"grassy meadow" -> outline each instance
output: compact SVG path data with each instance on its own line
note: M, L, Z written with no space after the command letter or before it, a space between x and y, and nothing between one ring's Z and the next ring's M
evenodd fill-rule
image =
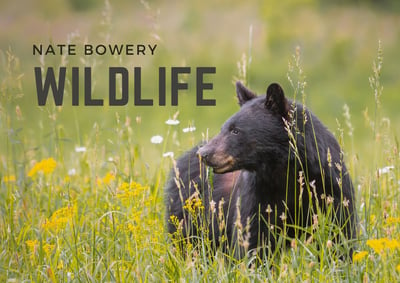
M233 2L223 1L184 2L108 1L32 1L0 2L0 121L0 235L0 282L329 282L400 282L400 159L398 138L400 126L399 103L400 75L400 15L397 6L375 6L368 1L347 4L313 0ZM290 247L278 250L266 262L251 254L240 262L221 250L209 254L212 243L201 237L196 246L184 241L179 250L165 229L163 188L175 158L194 145L216 134L224 121L238 109L233 81L241 79L259 94L263 94L268 84L274 81L281 82L288 97L304 102L336 136L343 148L356 191L357 209L360 218L359 235L351 264L339 257L348 244L336 245L330 237L331 225L321 217L311 230L312 237L293 240ZM132 56L32 55L32 44L51 43L114 43L157 44L156 55ZM133 84L133 66L142 66L142 96L154 99L155 106L134 106L132 94L127 106L107 106L109 66L123 66L129 69L131 89ZM41 68L67 66L67 78L63 106L55 106L51 97L46 106L38 106L33 68L37 66ZM169 75L170 66L190 66L191 73L180 77L190 88L179 92L179 106L158 106L158 69L164 65ZM95 97L105 99L105 106L71 106L71 75L68 71L71 66L92 67L92 92ZM216 107L196 106L195 67L216 66L216 74L205 77L215 85L213 91L205 91L205 98L216 98ZM202 204L198 203L193 205L201 211ZM167 80L167 103L170 84Z

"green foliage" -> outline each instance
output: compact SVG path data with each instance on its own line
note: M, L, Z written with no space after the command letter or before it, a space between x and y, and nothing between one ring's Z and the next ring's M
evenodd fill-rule
M97 128L87 136L84 145L69 151L73 161L62 160L60 134L50 137L52 149L42 148L32 154L32 161L27 161L22 151L13 152L12 136L6 136L10 146L2 150L2 159L8 161L3 166L0 185L1 189L0 249L2 256L0 260L1 280L66 282L83 281L110 282L153 281L266 281L321 281L325 282L378 280L395 281L400 280L400 264L398 257L400 250L400 216L397 210L399 178L399 164L398 145L389 139L383 140L377 136L374 140L378 153L383 154L393 165L377 170L373 175L368 171L358 173L360 181L357 192L357 209L361 217L359 238L352 265L342 259L352 244L343 239L341 228L336 226L329 220L332 206L328 204L327 212L314 211L313 224L295 239L288 239L284 233L273 234L277 239L277 250L266 258L261 258L259 253L250 253L242 260L234 259L235 249L215 248L214 241L208 239L207 217L218 217L219 229L223 230L224 220L218 205L211 206L212 212L205 215L202 200L195 195L183 204L198 234L190 239L182 237L179 221L173 218L169 219L178 229L174 235L167 235L164 227L162 186L171 164L166 156L152 177L142 164L141 145L134 143L132 138L137 135L130 120L117 115L114 124L113 138L107 142L113 145L105 149ZM304 95L305 82L298 51L294 56L288 76L294 87L295 92ZM177 144L183 141L176 134L177 122L169 122L164 148L167 143ZM380 91L378 72L382 65L382 50L380 50L371 81L374 91ZM18 75L3 84L2 97L21 79ZM239 245L246 247L246 227L237 227ZM39 145L40 141L21 139L22 146ZM56 115L55 123L57 130L63 127ZM7 110L2 113L10 120L15 119ZM2 131L10 130L9 124L2 124ZM5 65L6 70L13 69L13 64ZM13 63L16 58L10 52L9 57ZM10 106L2 100L2 109ZM290 247L285 248L285 241L290 241ZM39 161L36 157L49 155ZM172 121L178 121L176 113ZM307 183L307 190L313 189Z
M337 9L319 11L315 1L304 0L261 5L248 15L244 11L250 8L244 4L239 14L226 12L224 3L217 5L215 14L205 21L200 14L208 9L206 4L197 3L189 16L176 23L164 20L164 15L171 19L187 6L177 3L173 8L161 5L161 12L149 3L143 1L150 27L143 30L123 21L132 17L131 10L121 8L113 18L109 5L104 10L96 35L86 30L91 40L154 39L167 43L154 58L56 56L33 59L18 48L32 43L27 39L13 35L14 29L5 29L1 36L21 44L11 47L1 45L5 51L0 52L0 131L3 138L0 142L0 281L67 282L198 281L225 282L380 281L395 282L400 280L399 244L400 230L399 197L400 165L399 146L396 136L398 100L397 60L386 60L383 70L383 52L381 47L370 79L372 90L368 86L369 67L377 40L358 32L360 26L352 19L345 31L334 25L348 13L350 20L361 14L368 34L384 19L389 26L396 20L392 13L377 15L378 21L372 20L368 11L357 12ZM336 244L331 235L341 236L341 230L330 223L320 211L315 211L314 225L306 229L311 237L301 236L296 239L279 238L279 246L289 239L291 247L279 249L266 260L251 252L240 262L233 257L234 252L216 248L204 235L208 230L198 199L186 206L200 233L194 240L183 239L181 234L167 235L164 217L163 187L173 160L170 156L172 151L175 155L208 137L207 126L213 136L225 119L237 109L231 82L239 54L250 49L242 59L237 77L260 89L267 80L281 80L293 89L293 96L310 106L332 129L337 126L338 139L345 150L347 163L356 186L357 208L360 218L359 236L352 264L342 261L340 255L347 254L349 243L343 240ZM102 70L111 65L131 67L135 65L168 65L177 64L198 65L208 62L217 65L216 89L218 106L211 111L193 107L193 89L181 94L179 107L166 107L161 110L105 107L94 109L67 106L55 107L51 103L43 108L36 107L35 92L30 71L32 66L94 66L94 89L96 97L104 97L107 79ZM228 44L215 30L215 21L222 16L240 32ZM40 12L53 18L60 11L55 6L66 7L65 2L44 1ZM397 58L399 41L395 36L383 44L386 58ZM260 20L269 29L264 35L256 23L249 37L248 18ZM144 71L144 82L157 82L153 66ZM157 93L154 83L146 83L143 90L145 94ZM164 138L161 144L149 144L150 137L160 133ZM287 72L288 55L299 42L302 46L292 58ZM74 33L65 37L80 45L85 39ZM86 18L98 22L98 13L84 14ZM207 30L207 40L195 33L201 29ZM178 120L182 122L178 125L164 124L167 119ZM71 97L69 84L66 93L67 102ZM181 78L192 84L193 76ZM136 23L143 28L143 16ZM306 65L307 79L300 63ZM337 112L344 108L343 119ZM226 35L235 33L225 29ZM245 245L245 232L241 244Z
M395 0L344 0L322 0L318 1L325 5L358 5L363 6L361 5L366 5L370 6L375 9L391 10L395 9L397 12L400 7L399 2Z
M68 0L69 3L73 9L79 11L83 11L88 10L96 6L99 2L99 1L90 0L86 1L72 0Z

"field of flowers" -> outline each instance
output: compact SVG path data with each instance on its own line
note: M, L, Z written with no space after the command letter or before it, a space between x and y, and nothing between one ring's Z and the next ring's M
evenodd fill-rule
M121 65L131 68L136 62L120 57L94 58L61 56L34 58L21 56L11 48L0 50L0 202L0 282L400 282L400 159L396 111L398 107L396 61L390 59L384 62L383 55L398 57L394 32L385 34L391 47L386 54L380 42L375 60L366 63L364 45L375 52L375 44L365 44L362 31L356 35L362 39L353 44L348 35L327 25L322 33L330 35L322 49L319 44L320 30L308 30L321 16L311 4L299 12L295 9L296 20L302 19L306 32L320 53L314 58L312 48L305 60L300 60L300 49L291 57L282 46L294 46L290 40L302 32L281 22L279 9L288 9L289 3L273 10L261 4L255 23L264 20L276 28L267 35L254 28L254 38L240 35L240 48L250 48L239 62L228 43L218 40L220 33L209 33L214 27L207 26L206 32L216 43L213 52L206 52L193 31L204 23L195 11L207 9L206 4L167 6L161 13L144 0L140 5L151 17L134 19L141 22L149 21L151 28L141 30L141 26L135 30L143 39L156 38L164 47L157 58L134 59L145 65L167 65L186 57L189 61L181 65L212 62L218 65L218 106L211 111L192 107L193 90L183 93L179 108L140 109L103 107L94 109L66 106L57 107L50 103L44 107L37 107L32 77L27 68L39 64L43 68L50 66L92 66L94 70L93 87L99 96L106 90L104 75L99 74L104 66ZM311 103L326 120L345 151L345 158L356 189L357 209L360 222L357 243L337 243L330 237L335 228L320 214L308 231L311 236L292 239L290 247L279 249L266 261L253 254L237 261L228 250L217 249L212 253L213 243L199 236L194 242L182 239L179 234L167 235L166 220L180 226L175 218L165 220L163 188L176 159L185 150L216 133L223 120L233 114L234 88L225 83L235 79L260 84L266 77L281 78L287 73L286 92L292 98L301 94L298 88L310 84L309 93L324 93L324 97L315 95ZM124 9L114 19L122 29L112 34L110 6L106 0L100 26L94 31L102 40L114 36L118 42L131 32ZM204 205L199 198L194 198L183 206L191 214L203 213ZM359 11L332 9L325 22L336 22L337 15L348 15L347 22ZM188 9L187 19L182 16L182 24L170 20L169 13L176 9ZM351 264L340 256L348 251L349 244L356 244ZM312 60L315 67L307 80L300 63L306 64ZM227 20L233 25L237 23L238 11L227 9ZM383 26L390 26L397 21L397 16L383 14ZM249 12L243 19L247 23L255 8L249 5L239 9L240 14ZM68 41L83 43L84 39L76 33L69 33ZM153 85L148 83L143 86L145 93L154 93ZM85 14L96 23L99 16L97 12ZM353 107L344 104L342 113L335 111L348 99ZM220 207L212 204L216 217L220 217ZM178 25L184 40L180 40L174 25ZM148 70L143 75L146 82L152 81ZM66 97L70 99L71 86L67 82ZM347 32L361 27L351 23ZM163 22L167 27L163 35L159 28ZM49 1L44 1L51 11L56 10ZM383 89L382 75L390 87ZM375 19L367 9L362 15ZM218 12L223 11L228 5L220 4ZM290 57L289 69L283 62ZM211 19L218 16L207 10ZM204 22L208 25L213 22L207 18ZM364 108L370 99L372 106ZM185 47L175 50L180 43ZM383 73L387 61L388 71ZM318 1L293 1L313 3ZM189 76L182 79L192 81Z
M179 142L177 132L189 133L196 128L184 128L180 125L177 114L166 122L168 128L165 137L155 135L150 142L163 147L164 154L158 168L150 174L142 160L140 145L133 142L134 131L132 123L141 124L140 118L133 122L127 117L117 117L114 130L115 139L108 141L113 146L105 150L99 129L95 128L84 145L76 147L66 154L59 136L50 137L48 146L39 148L37 140L19 133L12 125L23 116L8 93L19 93L21 78L18 74L18 58L8 51L5 67L9 75L3 78L1 92L1 130L5 139L1 157L2 162L0 199L1 203L0 236L0 280L4 282L106 282L221 281L226 282L239 281L307 281L336 282L340 281L379 282L395 282L400 280L400 217L398 205L399 197L399 150L397 140L391 136L388 119L381 118L379 107L376 108L375 120L365 117L370 123L374 137L371 149L376 157L372 162L391 164L374 171L358 171L357 196L357 208L360 218L359 236L351 264L339 258L339 249L326 232L330 226L321 216L313 225L312 236L308 238L293 239L290 248L278 250L267 262L259 260L255 254L239 261L220 250L210 254L212 243L205 239L198 240L195 245L184 240L181 244L175 245L177 238L165 232L163 188L174 158L173 152L164 152L167 142L174 144ZM377 106L381 95L380 74L383 62L382 50L379 50L370 80ZM345 112L347 129L339 131L339 141L351 140L352 130L350 114ZM186 203L184 208L193 214L201 212L203 207L200 198L192 203ZM357 157L348 152L349 168L356 173ZM70 161L66 162L61 157L71 155Z

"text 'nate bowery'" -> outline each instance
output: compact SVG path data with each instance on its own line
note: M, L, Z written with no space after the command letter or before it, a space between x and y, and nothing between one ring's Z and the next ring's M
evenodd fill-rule
M69 56L77 55L130 55L128 56L136 55L154 55L158 44L90 44L86 44L82 45L82 49L80 51L76 44L46 44L48 45L40 44L33 44L32 55L71 55Z

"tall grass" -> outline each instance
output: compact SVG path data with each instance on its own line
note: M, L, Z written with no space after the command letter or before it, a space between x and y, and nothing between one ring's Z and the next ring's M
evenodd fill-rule
M197 217L204 207L200 200L195 198L185 205L193 220L198 219L199 236L195 242L188 241L180 235L167 235L164 218L163 185L173 164L170 153L161 158L157 168L149 170L142 153L144 147L155 145L139 144L141 119L118 114L113 118L111 135L103 136L104 127L97 122L88 133L83 133L76 123L76 140L71 141L65 132L60 108L48 107L37 121L40 131L33 134L20 126L26 118L18 106L19 99L30 92L21 88L22 75L18 59L11 50L0 53L1 64L0 89L0 129L3 139L0 143L0 282L111 282L220 281L224 282L259 281L287 282L306 281L336 282L341 281L373 282L377 281L400 282L400 215L398 207L400 186L400 159L398 142L390 126L390 120L380 113L380 97L384 94L380 79L383 62L383 51L380 45L370 81L376 107L370 119L368 110L364 112L365 121L371 125L371 149L374 153L373 164L360 164L353 139L350 110L344 109L344 121L338 118L338 138L342 146L349 150L346 157L356 186L357 210L360 216L360 230L352 264L342 261L338 255L346 253L346 247L337 247L329 236L335 227L320 214L312 228L313 239L304 236L292 240L290 247L278 249L266 260L252 253L241 260L236 260L232 254L221 249L215 249L213 242L202 235L206 232L205 219ZM297 51L289 68L289 80L294 90L294 97L305 102L305 80ZM167 126L160 155L168 149L175 149L180 144L194 144L193 136L181 134L183 125ZM246 65L251 63L251 51L241 59L239 77L248 80ZM218 217L221 224L224 220L217 203L209 217ZM43 69L51 63L42 61ZM93 66L97 62L83 62ZM240 243L245 246L245 236ZM245 232L247 227L238 227ZM341 127L346 124L347 132Z

